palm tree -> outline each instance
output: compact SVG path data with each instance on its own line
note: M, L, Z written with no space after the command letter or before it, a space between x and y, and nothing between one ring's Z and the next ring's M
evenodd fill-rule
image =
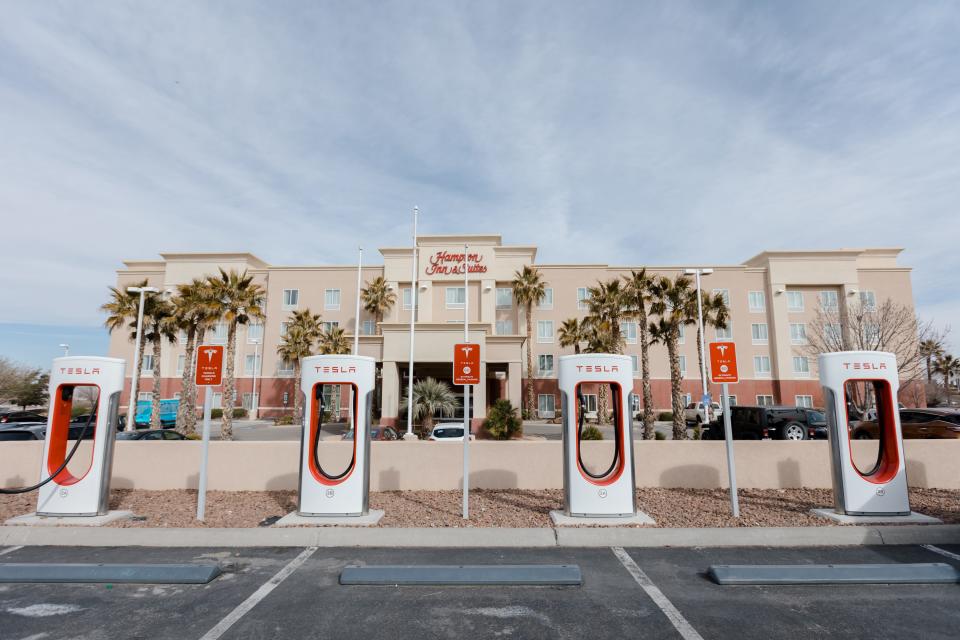
M649 324L649 332L654 342L665 344L668 351L671 379L671 396L673 439L678 440L686 439L686 427L682 397L682 375L680 370L678 349L681 327L689 323L689 307L691 297L696 297L689 278L679 274L674 281L664 276L657 277L651 287L651 314L658 316L657 320Z
M960 360L949 354L945 354L937 359L934 365L934 372L943 376L943 385L947 403L949 404L950 395L949 394L949 384L952 378L960 377Z
M935 339L927 339L921 341L919 345L919 350L921 357L925 360L928 382L932 381L933 369L933 362L944 355L942 341Z
M181 400L178 407L176 430L186 436L196 432L196 390L194 378L194 354L197 345L203 343L206 331L217 319L208 283L203 279L194 278L190 283L178 285L176 297L172 301L173 306L172 315L167 319L173 331L184 333L186 338L184 346L185 351L182 378Z
M162 342L165 338L172 344L176 339L176 333L171 326L170 319L174 307L163 295L155 295L145 299L143 329L142 333L146 341L152 345L152 393L150 423L150 429L161 429L160 419L161 379L161 350Z
M626 283L625 296L627 300L627 308L630 313L636 316L638 323L641 352L641 370L643 402L644 439L655 439L655 420L649 362L649 347L650 339L648 323L648 305L651 299L651 288L656 277L647 274L646 267L638 271L631 271L630 276L623 276Z
M293 383L294 389L293 396L294 400L293 419L294 423L299 423L302 419L301 393L297 389L301 375L302 359L313 354L313 347L316 337L311 335L300 326L288 326L287 330L277 347L277 353L280 358L293 364L294 370Z
M445 382L439 381L430 376L413 384L413 420L421 419L421 427L423 432L429 434L433 426L434 414L439 413L443 416L452 416L460 404L453 392ZM405 398L400 402L400 412L407 411L407 399Z
M621 323L625 313L626 305L625 291L619 279L613 279L606 282L598 282L597 285L588 289L588 314L584 321L588 329L588 344L590 352L622 354L625 341L621 329ZM607 419L607 385L600 385L598 396L598 424L605 424Z
M344 329L332 325L328 330L323 332L320 337L320 351L324 354L349 354L352 349L351 341L347 337Z
M261 302L265 293L261 286L253 282L253 277L248 275L246 269L241 273L234 269L227 272L220 267L220 276L209 276L208 281L211 291L211 297L217 314L228 323L226 362L223 390L223 411L221 433L221 440L233 440L232 419L236 392L235 373L236 333L238 324L247 324L252 320L261 320L264 316L261 306Z
M533 306L540 303L544 299L546 286L539 269L525 264L522 269L515 272L512 283L513 293L519 305L524 306L526 328L527 390L525 416L534 416L534 394L532 332Z
M396 294L388 288L387 283L383 276L378 276L361 291L361 299L366 311L374 315L377 325L377 332L381 333L381 325L384 315L392 308L396 301Z
M712 327L716 329L726 329L729 321L729 309L722 293L709 294L701 290L703 321L704 327ZM695 292L691 304L691 316L689 322L697 326L698 371L703 371L704 354L702 348L700 326L698 321L696 305L696 297Z
M109 302L103 304L100 309L108 314L104 324L109 333L126 326L131 329L131 341L136 341L136 326L139 308L139 294L127 292L125 288L109 287L111 298ZM134 363L134 371L140 372L142 366L145 349L145 332L141 332L139 348L139 361ZM145 287L149 284L145 278L144 280L130 285L130 287ZM137 398L140 379L137 375L137 386L132 389L132 398ZM128 415L128 428L133 429L134 417Z
M573 346L576 354L581 354L581 344L588 339L586 323L581 321L576 318L569 318L562 323L558 330L559 345L562 347L568 347Z

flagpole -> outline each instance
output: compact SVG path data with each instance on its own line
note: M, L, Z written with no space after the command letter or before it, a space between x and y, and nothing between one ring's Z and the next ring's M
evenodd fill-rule
M462 516L466 521L469 517L469 443L471 427L470 410L470 385L465 383L463 387L464 397L464 418L463 471L462 510ZM469 343L469 275L468 245L464 244L464 287L465 291L464 314L464 342Z
M360 312L361 308L362 264L362 245L358 249L359 253L357 277L356 313L355 324L354 346L353 351L354 355L359 355Z
M409 440L418 439L413 432L413 400L414 366L415 330L415 321L417 310L417 300L418 296L417 285L418 264L417 257L417 226L419 210L415 205L414 212L413 231L411 293L411 309L409 335L408 388L407 431L403 438Z

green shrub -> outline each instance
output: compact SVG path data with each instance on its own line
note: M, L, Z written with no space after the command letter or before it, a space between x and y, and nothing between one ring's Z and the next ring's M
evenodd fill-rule
M488 412L487 418L483 421L483 427L493 440L506 440L518 435L522 435L522 422L518 415L518 409L512 406L509 400L501 399L495 402Z
M693 431L693 440L703 440L703 430L701 425L697 424Z
M665 434L661 432L655 432L655 440L666 440L666 434Z
M602 432L595 426L591 425L584 428L581 435L581 440L603 440Z
M199 434L194 432L187 435L184 437L188 440L201 440L202 436Z
M239 418L244 418L248 416L248 411L244 408L234 408L232 416L234 419ZM211 410L211 418L215 419L218 418L222 418L223 414L222 408L215 408Z
M293 425L293 415L285 415L281 416L275 417L273 421L274 425Z
M666 411L657 413L657 421L673 421L673 415L672 411Z

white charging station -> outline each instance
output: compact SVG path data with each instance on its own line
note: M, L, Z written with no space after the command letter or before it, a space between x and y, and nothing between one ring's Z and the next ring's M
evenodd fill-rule
M303 358L300 386L306 402L301 442L298 506L298 511L278 521L277 526L288 526L308 523L370 525L379 521L384 512L369 510L370 444L371 410L375 387L376 362L373 358L353 355L322 355ZM333 408L325 406L325 389L339 388L339 399L348 403L349 427L353 432L352 450L349 463L341 469L325 468L321 461L321 449L325 446L346 446L344 442L338 441L325 444L320 435L324 414Z
M874 521L881 516L886 520L936 521L910 511L904 451L898 404L899 378L895 354L872 351L822 353L818 359L820 383L823 389L830 444L834 510L821 509L813 511L819 515L843 521ZM862 383L875 406L878 438L877 457L867 468L861 469L856 465L851 439L858 403L866 403L865 398L852 397L850 382Z
M631 400L633 384L632 362L629 356L614 354L581 354L559 357L559 389L561 394L564 485L564 512L550 512L554 523L558 525L584 524L588 519L591 524L618 525L629 523L653 524L653 520L636 509ZM608 390L607 403L612 412L614 446L612 460L605 470L598 473L588 469L583 460L582 432L587 426L588 403L586 397L599 395L599 385L606 385Z
M50 377L50 402L40 475L41 480L52 476L52 480L38 489L37 516L107 516L120 394L124 383L125 361L117 358L72 356L58 358L53 361ZM89 469L77 478L65 467L58 472L67 458L72 412L76 392L83 386L97 387L98 395L95 416L91 420L84 441L92 441ZM78 449L77 456L85 452Z

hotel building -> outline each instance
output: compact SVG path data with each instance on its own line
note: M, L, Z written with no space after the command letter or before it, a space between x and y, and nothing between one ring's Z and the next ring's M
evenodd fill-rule
M453 344L463 341L463 306L468 297L470 341L480 345L484 383L474 387L473 419L480 420L494 400L506 398L519 407L526 377L533 377L539 417L552 417L560 404L557 382L558 358L574 351L559 345L558 330L564 319L587 315L587 288L599 282L624 276L642 265L570 264L537 264L535 246L503 245L500 235L421 236L418 243L415 380L428 376L450 381ZM765 251L737 265L702 265L692 260L689 266L711 266L714 272L702 280L705 291L723 292L732 318L726 330L706 329L706 341L733 340L737 345L741 381L731 387L732 400L739 404L822 405L815 361L805 349L807 329L821 306L834 307L856 296L869 305L889 299L912 306L910 269L896 264L900 248L815 251ZM357 266L276 266L247 253L164 253L160 260L126 261L116 276L120 289L143 279L164 291L195 278L218 273L218 268L246 270L266 292L264 322L238 328L236 358L237 404L250 408L257 392L260 416L279 415L293 408L293 365L277 357L277 348L293 310L308 308L322 315L322 322L342 327L351 337L354 332ZM396 295L396 303L378 326L372 314L361 312L359 350L378 361L376 409L382 425L405 421L398 407L407 387L410 314L414 312L411 286L412 248L380 248L383 264L363 267L362 280L366 283L382 275ZM147 394L159 383L162 397L179 397L184 360L183 335L178 344L163 344L160 381L153 380L149 346L143 367L140 393ZM524 311L512 296L511 279L524 265L534 265L541 271L548 295L533 310L531 344L526 344ZM688 325L680 341L680 363L687 400L700 398L700 384L695 325ZM670 408L670 380L665 346L652 345L650 359L654 403L657 410ZM625 351L635 362L635 410L641 396L639 335L636 322L628 319L622 327L626 340ZM110 355L133 361L133 346L124 330L111 335ZM469 245L470 284L465 291L461 268L464 243ZM684 266L647 266L648 271L672 277L684 272ZM226 326L221 324L207 333L207 343L226 341ZM533 351L533 371L526 371L526 348ZM719 397L719 385L710 385L713 397Z

